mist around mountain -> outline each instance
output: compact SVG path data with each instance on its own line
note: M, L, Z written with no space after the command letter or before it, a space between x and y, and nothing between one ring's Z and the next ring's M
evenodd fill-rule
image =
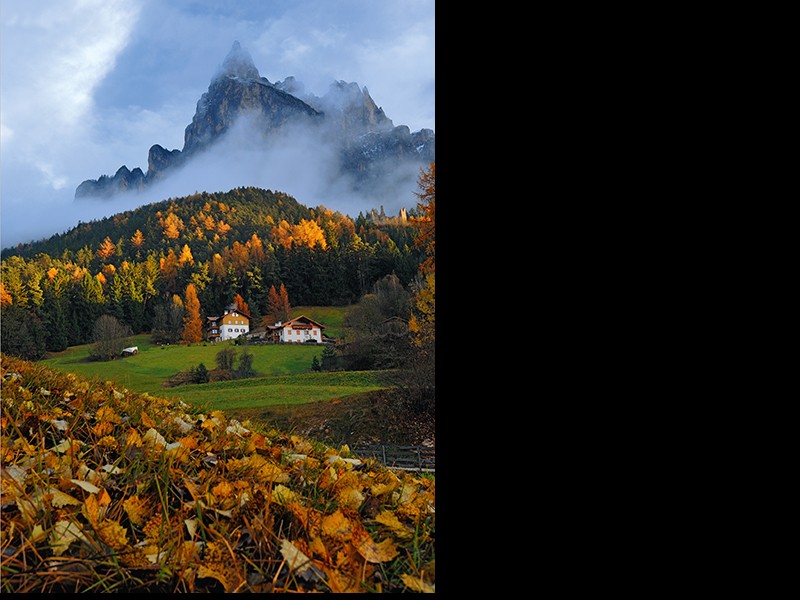
M248 52L236 41L197 103L195 114L186 129L182 149L167 149L156 143L148 151L147 168L122 166L113 174L83 181L75 191L76 202L112 201L145 202L202 191L228 190L242 185L284 190L308 205L321 204L350 216L382 205L390 214L414 205L417 176L435 157L435 133L428 128L412 133L406 125L395 125L371 97L366 87L335 80L322 98L306 92L303 83L292 77L273 83L261 75Z

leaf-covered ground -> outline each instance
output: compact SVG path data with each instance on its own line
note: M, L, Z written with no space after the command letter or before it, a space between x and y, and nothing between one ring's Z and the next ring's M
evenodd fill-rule
M353 457L346 446L336 449L315 441L227 417L219 410L206 415L181 402L129 391L114 384L54 371L40 365L0 354L1 389L0 550L2 557L0 588L4 592L374 592L435 592L435 479L390 470L374 462Z

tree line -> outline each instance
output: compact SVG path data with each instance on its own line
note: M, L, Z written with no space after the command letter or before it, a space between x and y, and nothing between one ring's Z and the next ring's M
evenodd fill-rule
M48 239L4 250L0 268L0 298L3 351L34 360L48 352L91 342L93 327L101 315L111 315L134 333L153 332L173 335L178 321L185 316L185 301L188 290L196 298L201 316L220 315L237 296L245 303L256 324L273 311L274 296L283 293L296 305L345 305L357 302L381 279L393 273L404 287L413 285L425 253L416 243L418 213L410 211L409 224L375 224L360 214L356 220L323 207L308 209L286 194L255 188L238 188L225 193L203 193L151 204L77 227Z

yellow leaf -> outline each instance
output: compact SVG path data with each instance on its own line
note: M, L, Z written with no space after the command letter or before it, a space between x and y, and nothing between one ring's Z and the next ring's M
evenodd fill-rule
M414 533L412 529L401 523L395 514L389 510L384 510L375 517L376 521L390 528L397 537L405 539L413 537Z
M145 412L141 412L141 416L142 424L146 427L151 428L155 428L158 424L152 420Z
M114 426L111 422L107 421L103 421L95 424L92 430L95 435L99 437L104 436L108 434L112 431Z
M325 572L327 576L326 580L333 593L358 593L363 591L359 581L354 577L333 568L327 568Z
M230 585L225 575L220 572L201 564L198 568L197 573L197 578L213 578L219 581L223 586L226 592L230 592Z
M323 574L312 564L311 559L307 556L291 542L287 539L283 539L281 545L281 553L284 558L289 569L295 572L306 580L321 579Z
M58 444L53 448L58 452L62 453L66 452L71 449L72 445L70 440L64 439Z
M353 509L357 511L363 502L364 502L365 498L358 489L350 487L341 490L337 495L338 502L342 505Z
M389 561L396 557L400 553L393 541L388 538L381 542L376 544L366 531L364 536L359 539L354 539L353 542L358 552L367 562L378 563Z
M73 541L80 540L87 540L82 531L80 524L71 521L61 520L56 523L50 535L49 540L52 551L54 555L59 556L65 552Z
M194 538L197 530L198 519L185 519L184 522L190 537Z
M398 501L401 504L407 504L411 503L414 498L417 494L417 488L414 486L407 483L403 485L399 494Z
M289 476L285 473L276 465L270 463L266 463L259 469L258 473L264 480L268 482L283 483L289 481Z
M121 416L117 415L112 407L108 406L104 406L99 408L96 414L96 418L98 422L122 423Z
M430 584L418 577L407 574L401 574L401 579L406 586L415 592L426 593L435 593L435 585Z
M128 432L126 439L126 447L142 447L142 440L137 430L132 428Z
M127 530L118 523L111 521L106 521L101 524L93 524L94 528L101 540L110 547L115 550L121 550L128 545L127 534Z
M71 479L70 481L75 484L79 486L86 491L90 493L95 494L101 491L98 487L88 482L76 479Z
M115 449L118 444L116 440L113 436L108 435L101 438L97 443L98 446L106 448Z
M182 545L177 548L174 558L175 562L181 565L187 565L199 561L204 542L184 541Z
M390 482L388 483L377 483L373 485L370 489L371 493L375 496L381 496L389 493L395 490L399 484L396 482Z
M351 523L341 511L337 510L333 514L323 517L321 526L323 534L332 538L344 541L351 539L353 531Z
M222 481L212 488L212 492L215 497L219 499L228 497L232 493L233 489L232 485L226 481Z
M321 557L326 560L328 559L327 549L324 544L322 539L318 536L312 538L309 544L309 549L312 553L317 555Z
M37 524L34 527L31 533L30 538L32 542L36 543L40 541L45 538L46 538L46 534L43 529L41 525Z
M142 442L147 444L152 447L157 446L162 448L166 446L166 440L156 429L151 427L145 434L142 438Z
M137 496L132 496L123 501L123 507L127 514L131 523L136 526L139 527L143 526L150 514L149 506L147 502L142 500Z
M100 518L100 507L97 499L94 495L90 495L84 503L83 507L83 511L90 523L95 524Z
M272 491L272 498L277 504L284 505L288 503L296 500L296 496L293 491L279 483Z
M244 571L231 554L226 545L222 543L208 542L206 546L203 563L198 569L197 576L201 578L206 577L211 577L217 579L224 587L226 592L232 592L238 589L245 582ZM235 547L235 539L233 544Z
M47 491L47 495L51 495L54 497L50 501L53 507L58 508L62 507L68 504L73 505L82 505L81 501L55 488L51 487Z
M111 499L109 495L105 489L102 489L101 492L98 497L98 502L100 506L104 506L110 504L111 500Z
M192 436L188 436L179 439L178 441L182 446L188 450L196 449L198 446L198 441L196 437Z
M31 502L25 498L20 497L15 500L17 507L26 523L29 525L34 524L37 519L37 510Z

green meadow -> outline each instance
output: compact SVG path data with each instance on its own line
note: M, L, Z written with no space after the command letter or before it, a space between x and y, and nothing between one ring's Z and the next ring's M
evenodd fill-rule
M326 336L333 338L339 338L343 335L344 329L343 323L347 311L350 307L328 306L300 306L298 307L292 307L291 312L292 317L297 317L304 315L317 322L322 324L326 327L323 331Z
M314 372L311 367L314 356L321 361L322 346L294 344L236 346L229 342L213 344L203 342L191 345L158 346L151 343L149 334L130 337L130 345L138 346L139 354L106 362L93 362L88 360L90 345L76 346L42 360L43 364L58 370L111 381L131 390L169 398L179 398L191 404L209 409L236 410L293 405L334 399L376 390L386 387L379 383L376 372ZM253 367L257 374L255 378L204 384L191 384L169 388L163 387L163 382L179 371L186 371L202 363L209 369L216 368L216 353L226 346L234 348L238 354L246 350L253 354ZM317 320L309 311L303 314Z

